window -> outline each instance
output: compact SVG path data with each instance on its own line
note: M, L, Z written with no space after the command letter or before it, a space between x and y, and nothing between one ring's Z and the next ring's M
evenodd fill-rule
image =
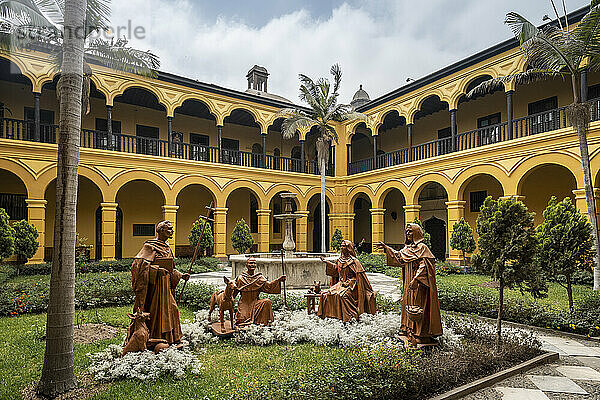
M279 170L281 166L280 151L280 149L279 148L275 148L273 152L273 157L274 155L273 162L273 169Z
M495 143L501 140L501 131L499 126L501 117L501 113L496 113L484 117L478 118L477 123L478 132L477 133L477 141L479 146L488 144Z
M528 115L532 116L530 119L530 134L535 134L550 131L559 128L558 114L557 111L558 105L557 96L548 98L528 104Z
M451 140L442 140L438 141L437 146L438 155L445 154L449 153L451 150ZM438 130L438 139L446 139L451 138L452 134L451 133L451 127L449 127Z
M598 84L588 87L588 96L587 94L588 99L596 99L600 97L600 84Z
M260 167L262 163L262 152L263 154L262 145L257 143L256 143L252 145L252 147L251 166L254 167Z
M103 149L114 149L118 150L120 147L120 141L118 137L114 137L115 133L117 135L121 133L121 121L111 120L112 132L113 136L109 138L107 131L108 131L108 123L107 119L100 118L96 118L95 123L95 127L96 133L95 142L96 148Z
M54 112L55 111L40 109L40 141L47 143L55 143ZM35 115L34 108L28 107L24 108L25 121L27 121L27 137L33 140L35 125Z
M278 201L274 204L273 211L273 233L276 234L280 234L281 232L282 224L282 220L274 217L277 215L281 214L281 205Z
M136 125L136 152L139 154L155 155L159 155L159 127L154 127L142 125Z
M154 224L133 224L133 236L154 236L155 232L155 228Z
M190 159L201 161L209 161L209 148L208 150L209 142L209 136L207 135L195 133L190 133Z
M19 220L23 219L27 220L27 206L25 200L26 198L26 194L18 194L0 193L0 208L2 208L6 211L9 216L10 220Z
M234 164L238 165L240 161L239 154L239 141L234 139L222 138L222 157L223 163Z
M481 206L482 206L484 201L487 197L487 191L483 190L484 191L478 191L470 192L470 211L473 212L480 212Z
M301 172L302 170L301 153L301 148L300 146L296 146L292 148L291 153L291 170L294 172Z

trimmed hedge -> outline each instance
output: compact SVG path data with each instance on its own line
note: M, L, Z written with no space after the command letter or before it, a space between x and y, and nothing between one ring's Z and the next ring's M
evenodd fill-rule
M110 261L89 261L76 263L76 273L107 272L121 272L130 271L130 269L133 259L122 259ZM12 265L8 266L15 270L14 275L28 276L39 275L49 275L51 271L52 262L38 264ZM197 259L192 269L192 273L201 273L214 271L218 271L220 262L218 259L211 257L202 257ZM175 258L175 264L179 269L187 271L191 258Z
M503 319L507 321L577 333L592 336L600 336L600 293L590 292L585 298L576 302L574 311L571 315L568 311L559 311L552 308L548 305L538 303L531 299L523 297L504 297ZM498 291L481 287L461 285L438 281L438 292L440 307L445 310L478 315L491 318L497 318L498 302Z

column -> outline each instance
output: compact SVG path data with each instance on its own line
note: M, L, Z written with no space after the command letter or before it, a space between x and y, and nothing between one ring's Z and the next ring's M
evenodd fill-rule
M452 109L451 111L450 109L450 116L451 138L452 143L451 147L453 152L458 150L457 149L457 129L456 114L457 110L456 109Z
M585 103L588 99L588 80L587 67L586 67L581 70L581 101Z
M228 208L224 207L218 207L214 209L214 247L215 245L214 257L219 258L227 258L227 232L226 228L227 212Z
M375 209L370 209L371 214L372 226L372 253L381 253L384 251L381 249L377 249L375 246L376 243L380 241L384 242L384 217L385 209L373 208Z
M513 96L514 90L510 90L506 92L507 114L507 137L510 141L513 137Z
M413 160L412 150L412 146L413 130L414 124L412 123L408 124L407 125L407 129L408 143L409 151L408 158L409 162Z
M101 259L106 261L115 259L116 233L116 220L118 203L107 202L105 203L101 203L102 221L101 227L102 231L102 240Z
M296 239L295 237L296 245L296 252L307 252L308 250L307 244L308 224L308 217L311 212L304 210L302 211L296 211L295 214L302 215L302 218L296 219Z
M174 231L176 232L176 223L177 211L179 207L178 205L164 205L162 206L163 216L163 220L167 220L170 221L173 226ZM173 243L174 248L175 246L175 237L173 237L172 241Z
M413 204L415 205L407 205L403 206L405 215L405 224L412 223L416 220L414 219L419 219L420 215L420 213L421 205L417 204Z
M378 168L377 161L377 135L374 135L373 138L373 168L376 169Z
M349 175L351 174L351 170L350 166L352 161L351 156L351 151L352 149L351 144L347 144L347 175Z
M579 212L587 217L588 213L587 203L586 200L585 189L577 189L572 191L575 196L575 205ZM600 211L598 208L598 204L600 199L600 188L595 188L593 189L596 208L596 214Z
M40 125L40 94L42 94L38 92L34 92L34 135L33 139L34 141L39 142L41 138Z
M43 199L26 199L28 215L28 222L34 226L38 232L38 242L39 244L38 249L32 258L28 260L28 264L38 264L44 262L45 236L45 223L46 205L47 201Z
M301 148L301 172L307 173L306 172L305 153L305 140L303 139L304 140L300 140Z
M453 200L445 203L447 207L448 217L448 222L447 226L448 234L448 244L452 233L454 224L458 222L464 216L466 201L460 200ZM462 251L453 249L449 245L449 256L448 260L452 262L460 264L463 260Z
M266 133L261 133L262 145L261 168L266 168Z
M221 125L217 125L218 143L218 162L221 163L222 161L222 130L223 126Z
M106 105L107 115L107 134L108 138L107 139L108 149L114 149L113 144L113 140L112 119L112 108L114 108L110 105Z
M258 252L265 253L270 251L270 217L271 209L257 209L258 221ZM282 220L282 231L285 232L285 224Z
M172 123L173 117L171 116L167 116L168 128L168 152L167 156L170 157L171 157L172 142Z

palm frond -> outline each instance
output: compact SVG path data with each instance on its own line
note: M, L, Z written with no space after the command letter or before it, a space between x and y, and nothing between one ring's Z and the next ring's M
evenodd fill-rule
M111 12L110 4L110 0L87 0L86 17L86 25L88 28L88 33L96 29L107 29ZM64 2L64 0L55 0L57 1Z
M483 82L475 87L466 94L467 99L488 94L500 89L504 89L504 84L513 81L517 85L524 85L544 79L549 79L560 76L561 77L566 77L571 74L559 71L551 70L540 70L532 69L524 72L512 74L488 80Z
M19 21L21 25L28 25L41 27L46 26L56 27L38 7L34 1L28 0L0 0L0 21L7 23L14 23L16 26Z
M539 29L525 18L515 12L507 14L505 21L510 27L521 46L521 49L529 65L536 69L546 69L559 71L566 67L572 73L576 72L576 60L579 53L581 44L569 33L550 25L543 29Z
M286 118L282 124L282 135L285 139L289 139L295 136L298 131L307 129L311 126L318 123L317 121L313 119L308 116L302 110L293 109L287 108L289 109L283 109L278 112L276 116L281 116Z
M328 139L330 142L335 141L336 144L339 143L339 137L335 128L330 125L325 125L323 128L325 129L327 133Z
M338 91L341 83L342 76L342 72L338 62L331 67L330 73L334 78L334 87L333 92L335 95Z
M38 9L42 15L44 15L47 20L56 26L60 26L64 25L64 2L62 5L56 0L34 0L30 2L35 3Z
M141 51L128 46L126 40L120 39L114 42L98 38L90 42L86 47L85 54L88 59L92 56L98 58L100 62L109 68L126 72L133 73L145 76L156 76L155 70L160 66L159 58L149 51Z
M600 6L596 5L591 7L590 10L582 19L576 28L572 32L573 36L579 41L581 42L581 49L578 65L582 62L585 57L596 57L600 55Z

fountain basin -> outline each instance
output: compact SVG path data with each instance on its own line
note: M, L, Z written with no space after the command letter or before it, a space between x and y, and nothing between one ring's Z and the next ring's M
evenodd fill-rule
M334 262L340 255L328 253L301 253L295 252L292 257L284 257L286 277L286 287L293 289L300 289L312 287L314 281L320 281L322 286L329 286L329 278L325 273L326 267L319 257L323 257L329 261ZM229 259L232 265L232 278L234 279L242 273L246 271L246 262L248 258L252 257L256 259L257 266L256 271L262 273L269 281L277 278L283 274L282 268L281 253L257 253L253 254L231 255Z

